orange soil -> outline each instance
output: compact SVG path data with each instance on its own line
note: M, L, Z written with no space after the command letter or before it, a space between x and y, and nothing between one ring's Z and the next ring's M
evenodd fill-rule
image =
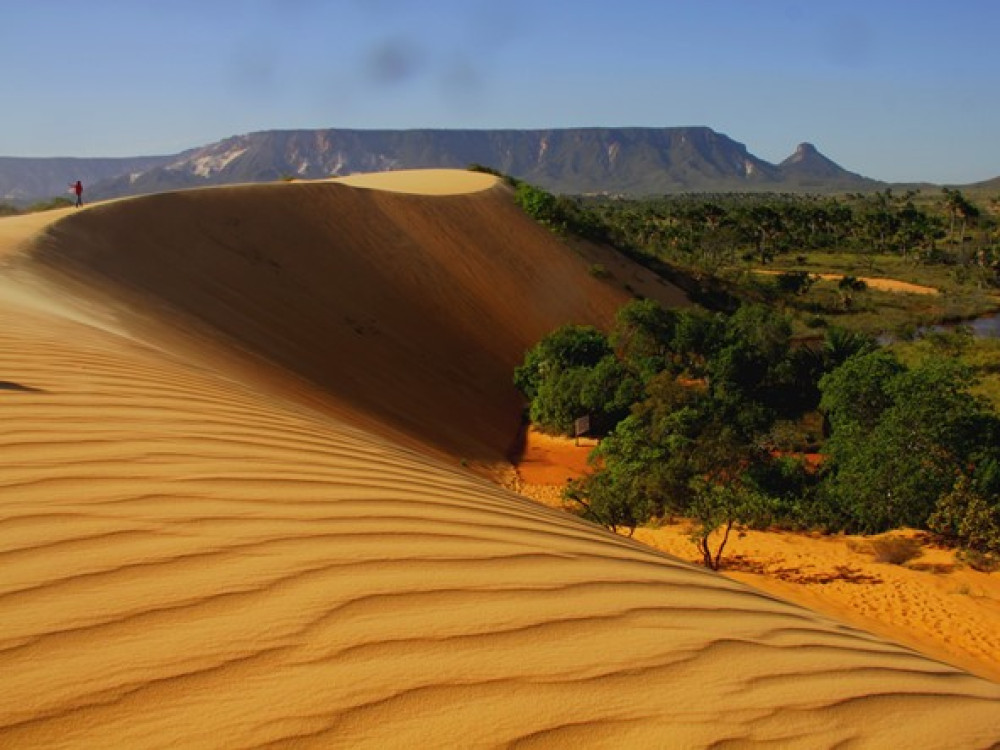
M533 485L552 485L563 486L571 479L578 478L592 470L589 460L589 454L599 442L586 436L575 440L544 434L531 427L524 436L524 447L522 455L517 459L516 470L522 482Z
M751 531L732 535L725 550L726 576L882 635L996 681L1000 681L1000 574L978 572L955 561L955 551L934 546L923 539L921 555L902 566L876 562L872 553L865 551L869 540L853 537ZM594 445L576 446L573 440L548 436L529 430L524 454L517 467L522 493L556 507L564 507L557 489L587 470L586 457ZM688 523L671 523L656 529L639 528L634 538L694 564L700 561L699 553L688 537ZM907 536L924 539L911 532Z

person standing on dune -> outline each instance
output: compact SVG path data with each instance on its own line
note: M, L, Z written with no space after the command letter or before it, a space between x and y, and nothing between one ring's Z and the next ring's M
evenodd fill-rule
M70 186L72 191L76 196L76 207L80 207L83 205L82 196L83 189L82 182L78 180Z

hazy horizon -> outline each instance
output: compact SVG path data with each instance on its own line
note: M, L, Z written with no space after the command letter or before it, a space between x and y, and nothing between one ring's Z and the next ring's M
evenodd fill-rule
M928 2L841 2L832 7L807 7L795 2L751 3L729 0L694 3L509 2L502 4L438 0L417 6L397 0L226 0L148 5L100 0L85 5L21 3L6 9L0 33L0 63L8 72L0 86L5 113L1 156L113 157L170 154L254 131L333 128L376 130L706 126L746 145L751 153L777 164L805 140L846 169L887 182L971 183L1000 176L1000 157L991 140L1000 122L1000 103L989 92L1000 71L1000 56L991 37L1000 25L1000 6L977 0L946 7Z

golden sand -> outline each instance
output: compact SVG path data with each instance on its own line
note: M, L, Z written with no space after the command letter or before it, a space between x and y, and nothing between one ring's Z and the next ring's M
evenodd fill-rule
M936 295L940 293L936 288L884 277L856 277L870 288L881 291L927 295ZM808 275L824 280L839 281L845 277L841 274L829 273L811 273ZM780 275L787 271L756 269L755 273L767 275Z
M907 537L918 543L917 555L901 564L880 563L872 548L872 539L839 535L827 536L786 532L748 531L732 535L724 551L725 576L884 636L1000 683L1000 575L977 571L957 561L955 551L934 544L929 537L909 530L874 538ZM560 497L567 482L593 470L587 459L596 441L585 439L578 441L545 435L531 429L526 435L524 452L516 466L520 493L553 507L575 510ZM634 537L650 546L697 565L701 555L689 538L690 523L676 522L657 528L637 528Z
M361 173L333 179L336 182L355 187L421 195L452 195L476 192L494 187L498 182L498 178L486 173L463 170L432 169L422 170L401 170L389 172Z
M171 193L88 208L60 219L32 240L1 222L0 439L0 747L369 747L540 746L687 747L758 743L789 747L984 746L1000 741L1000 686L874 635L782 601L519 497L462 468L501 457L515 439L521 408L509 376L526 347L560 322L607 323L626 293L589 272L588 262L518 213L503 186L452 195L412 195L325 182Z

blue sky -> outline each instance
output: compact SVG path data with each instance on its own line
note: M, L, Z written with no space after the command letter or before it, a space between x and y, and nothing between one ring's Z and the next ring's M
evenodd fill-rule
M116 156L172 153L240 133L285 128L517 128L706 125L745 144L752 153L777 163L803 141L809 141L844 167L881 180L965 183L1000 176L1000 3L995 0L825 0L273 0L0 0L0 156Z

